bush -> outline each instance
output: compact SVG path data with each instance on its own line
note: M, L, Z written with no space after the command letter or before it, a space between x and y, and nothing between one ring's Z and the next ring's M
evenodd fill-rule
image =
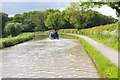
M20 23L8 23L5 27L5 31L7 31L10 35L14 37L15 36L19 35L21 33L22 27L21 28L22 24Z
M17 37L3 38L0 40L0 49L11 46L15 45L19 43L20 43L33 39L34 35L35 37L34 33L24 33L17 36Z

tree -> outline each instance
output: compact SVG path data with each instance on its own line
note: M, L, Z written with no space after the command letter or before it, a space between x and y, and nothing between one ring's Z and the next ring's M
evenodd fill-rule
M35 27L36 27L34 23L32 21L26 20L25 20L23 24L22 22L22 32L33 32Z
M23 21L22 14L17 14L14 16L14 20L12 21L20 23Z
M65 21L61 13L59 12L55 12L54 14L50 13L47 17L47 20L45 22L45 26L46 26L50 29L52 29L56 31L60 29L60 27L64 25L65 23Z
M12 35L15 36L16 36L20 34L22 30L22 23L16 23L14 24L15 26L15 34Z
M110 24L115 22L116 20L112 17L107 16L103 15L96 11L90 10L92 9L88 10L83 10L85 9L78 10L78 7L76 10L75 6L73 7L71 7L66 9L64 15L66 21L67 19L67 21L71 23L69 24L74 24L75 28L79 29L77 30L84 28L88 28L101 25Z
M46 29L46 27L44 23L46 15L45 17L44 12L39 12L35 14L32 21L36 26L34 30L35 31L45 31Z
M89 16L86 12L86 11L83 10L79 11L75 10L77 9L71 8L67 8L65 11L65 19L71 23L71 24L75 24L74 25L78 30L82 28L85 28L86 27L88 23L89 23L91 22L87 20L89 20Z
M4 30L5 25L9 20L8 14L0 12L0 37L6 37L6 32ZM2 33L2 34L1 35L1 33Z
M22 29L21 27L21 23L8 23L5 27L5 31L7 31L12 37L16 36L20 34Z
M71 3L73 7L77 9L81 7L85 9L96 7L100 8L101 7L104 5L107 5L113 9L117 10L116 11L116 14L119 18L120 14L120 7L119 9L120 5L120 1L118 0L116 2L111 0L112 1L108 0L103 0L96 2L92 0L87 0L90 2L84 2L81 0L79 1L81 2Z

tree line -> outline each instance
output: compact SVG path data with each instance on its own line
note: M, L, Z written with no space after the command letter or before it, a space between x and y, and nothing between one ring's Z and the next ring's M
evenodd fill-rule
M2 18L2 37L13 36L11 37L19 35L20 33L27 32L44 31L54 29L52 30L58 31L60 29L68 29L73 28L71 29L78 28L76 29L90 28L96 26L108 24L114 23L118 21L118 20L110 16L103 15L100 13L96 11L90 10L92 9L87 10L83 9L77 9L74 4L76 3L72 4L71 3L71 7L69 7L65 10L61 12L62 11L51 9L50 9L43 11L35 11L25 12L22 14L17 14L13 17L8 17L8 14L0 12L0 18Z

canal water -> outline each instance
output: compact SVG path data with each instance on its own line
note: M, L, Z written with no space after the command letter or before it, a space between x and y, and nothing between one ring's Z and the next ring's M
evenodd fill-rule
M98 72L93 63L89 57L84 51L82 45L75 39L69 39L61 38L58 40L50 40L48 37L48 35L36 35L36 36L33 40L16 45L12 47L7 48L2 50L2 77L5 78L99 78L99 76Z

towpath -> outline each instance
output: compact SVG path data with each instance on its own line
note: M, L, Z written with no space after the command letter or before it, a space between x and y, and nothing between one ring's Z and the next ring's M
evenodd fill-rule
M110 47L96 41L85 36L74 34L72 34L78 36L82 38L92 45L94 47L99 51L101 52L101 54L108 58L111 62L115 64L115 65L120 67L120 65L118 65L118 56L120 56L117 51Z

